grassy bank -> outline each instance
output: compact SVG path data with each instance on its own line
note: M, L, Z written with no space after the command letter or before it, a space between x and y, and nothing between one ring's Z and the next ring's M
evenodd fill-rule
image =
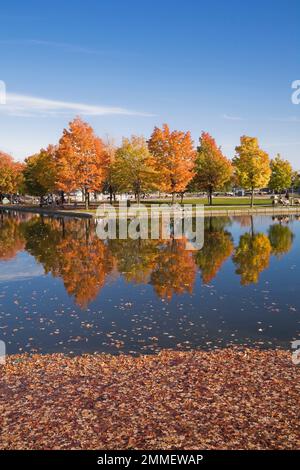
M0 449L300 449L299 420L300 367L293 365L290 352L227 349L209 352L198 351L188 352L165 351L156 356L143 356L136 358L129 356L89 355L72 358L61 355L9 356L5 366L0 366L0 384L2 391L0 402L1 420Z

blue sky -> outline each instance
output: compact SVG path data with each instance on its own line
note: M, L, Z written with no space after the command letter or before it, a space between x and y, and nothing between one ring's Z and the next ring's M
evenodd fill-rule
M5 81L7 89L7 105L0 105L0 148L21 160L49 143L56 143L70 120L78 114L92 124L97 134L102 137L108 134L120 142L122 135L142 134L148 137L154 126L167 122L173 128L191 131L196 144L202 130L210 132L229 157L234 156L234 148L242 134L257 136L262 146L272 156L279 152L300 170L300 107L291 103L291 83L300 78L300 0L210 0L147 0L141 1L129 0L15 1L1 3L0 54L0 80Z

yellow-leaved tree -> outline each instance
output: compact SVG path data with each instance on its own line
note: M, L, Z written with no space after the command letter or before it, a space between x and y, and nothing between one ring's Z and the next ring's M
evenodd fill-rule
M49 145L46 149L41 149L40 152L25 159L25 167L23 173L25 191L31 195L40 197L42 202L42 197L56 190L56 171L55 160L56 146Z
M233 160L233 163L235 168L235 172L238 182L242 187L251 191L251 208L254 204L254 190L268 185L271 173L269 155L259 147L258 139L253 137L245 136L240 137L240 146L236 146L236 155Z
M154 167L154 160L148 148L146 140L143 137L133 136L130 139L124 138L121 147L118 148L115 154L115 160L113 165L112 184L118 187L120 191L128 191L134 193L138 204L140 201L140 196L143 192L157 188L158 182L158 174Z

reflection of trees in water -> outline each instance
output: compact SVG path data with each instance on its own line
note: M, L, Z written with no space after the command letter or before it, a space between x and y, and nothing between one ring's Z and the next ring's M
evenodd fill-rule
M280 219L280 223L271 225L268 231L268 235L261 233L255 233L253 216L250 216L250 223L246 225L251 226L250 233L243 234L240 238L239 244L233 257L233 261L237 268L235 272L241 276L241 284L245 285L258 282L260 274L269 267L271 254L279 257L289 252L293 243L294 235L289 227L281 225L282 220Z
M251 217L251 233L246 233L240 237L239 245L236 249L233 257L233 261L237 268L235 272L241 276L241 284L245 285L258 282L259 276L262 271L268 268L270 260L271 250L271 244L268 236L262 233L254 233L253 219Z
M157 262L160 252L159 247L161 243L159 240L143 239L134 240L130 239L124 240L109 240L108 243L109 248L115 260L118 271L128 282L141 283L148 283L150 280L151 274Z
M59 269L59 260L57 251L57 247L61 239L61 232L59 219L53 219L51 220L47 218L36 216L23 225L23 231L26 241L26 251L35 257L36 261L42 265L46 274L50 272L53 274Z
M172 239L168 240L128 240L109 240L109 246L116 261L117 268L119 272L128 282L132 282L152 285L157 294L161 297L170 299L172 295L187 292L192 292L196 272L195 265L191 253L185 249L186 240L176 240Z
M0 259L5 260L13 258L21 250L26 249L43 267L46 272L62 279L68 293L73 296L79 306L84 307L98 295L105 283L107 276L116 271L129 282L152 285L157 295L169 299L175 294L192 293L198 267L204 283L209 283L213 280L224 263L234 252L232 258L243 285L258 282L260 273L268 267L271 254L280 257L291 249L294 238L290 228L279 223L271 225L267 235L255 232L253 219L248 217L242 224L250 227L249 232L241 236L238 245L234 251L233 239L229 230L231 219L227 217L211 217L205 219L205 234L204 247L198 253L186 250L186 240L146 240L140 239L112 240L102 241L97 236L94 223L91 219L54 218L39 216L12 216L1 214L0 221Z
M289 252L292 246L294 238L294 234L293 233L288 226L284 226L280 224L274 224L269 227L268 234L272 249L272 254L278 257L282 257L285 254Z
M63 279L67 292L75 297L76 303L82 307L86 306L90 302L95 299L105 283L106 276L111 272L113 265L113 259L106 245L96 237L91 237L87 240L77 239L72 238L72 243L66 236L58 246L60 262L59 271L58 275Z
M233 257L233 260L237 267L236 273L241 276L241 284L245 285L258 282L260 273L269 266L271 251L271 245L267 235L260 233L254 235L247 233L240 237L240 241Z
M229 258L232 253L234 248L231 233L224 229L232 223L229 217L206 217L205 222L204 245L202 249L194 254L195 261L201 272L202 279L204 283L210 283L216 276L224 262Z
M228 231L211 231L205 232L205 241L202 250L198 251L195 256L195 260L201 271L203 282L208 283L214 279L224 262L230 257L233 251L234 247L231 235Z
M43 265L45 272L62 278L67 292L74 297L76 302L79 306L84 307L95 298L103 286L105 282L106 275L111 271L113 264L113 260L108 248L96 235L94 228L89 220L81 221L74 219L67 220L63 219L35 218L28 223L24 232L27 240L26 247L27 251L35 257L37 261Z
M153 286L156 293L163 298L171 299L174 294L192 293L196 274L196 268L192 253L186 250L186 240L184 239L177 240L172 239L165 242L162 246L154 268L152 272L150 282Z
M12 259L16 256L18 252L23 250L25 246L25 241L21 229L20 225L21 223L20 219L14 217L10 215L4 215L1 210L0 219L0 260L8 260Z

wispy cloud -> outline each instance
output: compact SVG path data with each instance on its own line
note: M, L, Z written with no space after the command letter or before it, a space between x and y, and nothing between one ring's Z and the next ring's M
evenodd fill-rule
M0 40L0 45L11 46L38 46L56 48L62 49L66 51L77 53L89 54L96 55L100 55L106 53L106 51L102 51L74 44L67 43L61 42L50 41L37 39L29 39L5 40Z
M223 114L222 118L226 120L235 121L242 121L243 119L242 117L236 116L225 114Z
M273 121L285 123L300 123L300 117L292 116L289 117L275 118L270 119Z
M146 117L153 116L152 114L136 111L120 107L96 105L87 104L54 100L12 93L6 93L6 105L0 105L0 114L5 114L13 116L26 117L53 117L62 115L67 116L71 114L75 114L85 116L122 115L133 116L142 116Z

